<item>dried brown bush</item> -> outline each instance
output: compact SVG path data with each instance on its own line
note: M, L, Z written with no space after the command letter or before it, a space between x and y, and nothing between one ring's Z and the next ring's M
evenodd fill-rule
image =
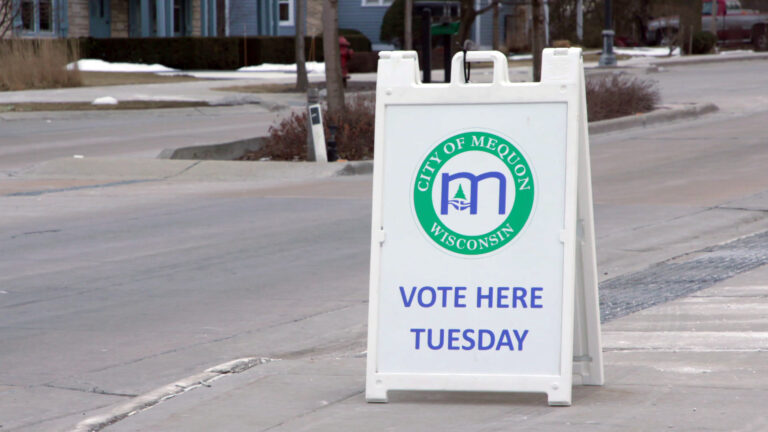
M630 76L614 75L588 78L586 84L586 95L589 121L595 121L652 111L659 100L659 93L654 82ZM340 159L354 160L369 159L373 158L375 100L373 96L359 96L350 98L344 115L337 118L329 117L325 109L323 115L326 137L330 137L328 125L332 124L340 126L337 135L337 151ZM294 113L269 129L269 141L261 150L244 155L241 160L258 160L265 157L275 160L306 160L307 126L308 122L306 112Z
M375 105L374 96L351 96L346 104L345 114L338 116L329 116L326 109L323 110L323 120L325 129L326 139L330 138L329 125L339 126L336 136L338 159L355 160L372 159L373 155ZM269 129L269 140L262 149L247 154L240 159L245 160L258 160L265 157L269 157L273 160L305 160L308 129L307 112L298 113L294 112Z
M79 46L77 41L51 40L29 40L10 39L0 41L0 90L16 90L69 87L83 85L79 70L66 70L66 64L79 58Z
M608 76L589 77L586 81L586 94L588 117L589 121L596 121L636 114L650 111L654 109L660 98L655 82L620 74L612 74Z

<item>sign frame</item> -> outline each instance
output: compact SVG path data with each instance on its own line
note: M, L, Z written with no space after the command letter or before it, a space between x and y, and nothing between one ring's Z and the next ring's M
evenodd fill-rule
M463 77L464 53L454 55L450 83L425 85L420 82L417 55L412 51L380 52L376 105L370 287L366 389L366 401L371 402L387 402L389 390L517 392L546 393L550 405L570 405L574 374L586 385L602 385L604 380L601 346L590 167L583 66L580 48L544 49L541 83L509 83L506 60L502 53L491 51L474 51L465 53L467 62L493 62L493 78L491 83L465 83ZM564 103L567 107L566 119L564 224L558 238L563 245L563 269L559 373L551 375L526 375L513 372L503 374L431 373L395 373L379 371L379 346L381 251L387 240L387 229L382 224L386 164L398 162L385 160L385 115L387 107L415 105L465 105L470 108L479 104L521 104L526 103Z

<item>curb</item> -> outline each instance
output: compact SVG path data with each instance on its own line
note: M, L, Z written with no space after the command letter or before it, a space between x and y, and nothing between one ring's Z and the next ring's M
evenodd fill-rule
M650 62L649 66L661 67L672 66L679 66L703 64L718 63L724 62L739 61L768 60L768 52L763 52L746 55L729 55L725 54L715 55L710 55L699 58L696 56L688 56L677 59L666 60L662 61Z
M238 159L247 153L259 150L263 147L268 137L255 137L226 143L209 145L191 146L172 149L165 149L158 155L157 159L190 160L208 160L231 161Z
M200 387L210 387L210 383L227 375L240 373L256 366L274 361L275 359L250 357L235 360L218 365L208 369L203 372L172 383L136 397L125 403L112 408L108 413L92 417L82 421L76 425L72 432L96 432L125 418L155 406L166 400Z
M719 109L715 104L709 103L695 104L680 108L668 107L663 107L648 113L641 114L593 122L590 122L588 126L590 135L600 134L610 132L638 127L645 127L656 124L674 121L681 119L695 118L702 115L718 111Z

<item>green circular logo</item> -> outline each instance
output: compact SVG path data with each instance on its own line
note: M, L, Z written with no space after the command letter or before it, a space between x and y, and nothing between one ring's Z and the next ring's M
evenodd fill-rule
M530 166L520 151L506 139L488 132L465 132L453 136L441 142L428 153L415 174L413 185L413 203L416 216L426 235L439 246L451 252L469 256L476 256L495 251L507 244L518 235L530 217L534 201L534 177Z

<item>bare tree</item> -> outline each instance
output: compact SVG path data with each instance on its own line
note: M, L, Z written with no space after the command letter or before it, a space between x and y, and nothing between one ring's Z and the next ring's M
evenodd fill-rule
M323 10L322 14L323 26L323 48L325 63L325 70L327 95L328 113L332 117L340 115L344 112L344 94L339 47L338 22L338 0L323 0Z
M474 7L475 3L475 0L461 0L460 7L461 20L458 33L458 40L462 43L468 39L470 29L475 20L478 15L481 15L497 6L500 2L500 0L493 0L486 6L476 10Z
M12 33L14 28L14 22L21 12L21 7L14 5L14 0L0 0L0 39L4 38Z
M295 58L297 69L297 77L296 86L298 91L303 92L307 90L308 86L308 79L306 67L305 52L305 35L306 13L306 0L296 0L295 7Z
M545 41L545 34L544 29L545 21L542 0L531 0L532 10L532 41L531 45L533 61L533 81L536 82L540 81L541 77L542 51L544 49Z

